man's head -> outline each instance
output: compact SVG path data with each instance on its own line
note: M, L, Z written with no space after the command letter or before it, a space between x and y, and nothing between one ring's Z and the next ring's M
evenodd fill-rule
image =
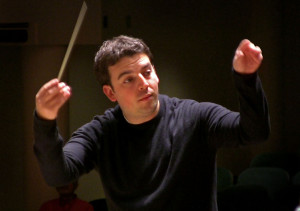
M153 63L153 57L151 52L148 46L140 39L122 35L109 40L105 41L100 48L95 57L94 64L94 68L96 75L97 79L101 86L106 85L111 85L110 75L109 72L108 67L114 65L122 58L128 56L132 56L139 53L142 53L148 56L152 65Z
M159 110L158 93L158 86L159 80L152 62L152 55L149 49L142 40L125 36L119 36L103 43L95 58L95 68L98 79L102 86L104 94L113 102L118 102L126 119L131 123L136 124L142 123L150 120L155 117Z

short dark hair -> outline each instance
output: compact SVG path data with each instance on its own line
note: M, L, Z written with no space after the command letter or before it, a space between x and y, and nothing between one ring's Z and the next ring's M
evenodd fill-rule
M123 35L115 37L110 40L104 41L102 45L96 54L94 61L94 69L96 77L99 82L101 86L106 85L111 85L111 81L108 69L108 67L113 65L117 63L121 58L128 56L132 56L138 53L142 53L146 54L149 58L150 61L153 65L153 56L148 46L144 42L144 41L138 38L131 37Z

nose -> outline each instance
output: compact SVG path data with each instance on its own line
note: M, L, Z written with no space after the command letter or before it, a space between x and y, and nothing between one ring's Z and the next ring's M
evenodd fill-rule
M149 83L148 82L142 74L139 74L139 88L138 86L139 90L143 90L149 87Z

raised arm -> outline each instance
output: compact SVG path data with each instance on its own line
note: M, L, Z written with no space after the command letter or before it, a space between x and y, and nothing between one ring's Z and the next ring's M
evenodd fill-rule
M213 141L212 143L216 143L218 147L247 145L248 144L255 143L267 140L270 133L270 127L268 107L267 102L260 79L258 75L258 70L262 62L263 57L261 49L246 39L243 39L240 43L236 50L233 60L233 70L234 68L233 76L239 99L240 112L233 112L218 106L210 108L207 112L209 125L208 125L210 137L211 137Z
M60 135L59 135L56 123L56 119L58 115L59 110L70 97L71 95L71 88L61 81L60 83L58 79L52 79L52 80L43 85L38 92L35 100L36 106L34 118L34 134L35 140L34 147L34 151L38 161L39 161L40 167L44 177L47 183L52 186L57 186L66 184L67 182L71 182L72 178L65 167L67 166L65 163L65 158L63 152L63 147L64 141Z

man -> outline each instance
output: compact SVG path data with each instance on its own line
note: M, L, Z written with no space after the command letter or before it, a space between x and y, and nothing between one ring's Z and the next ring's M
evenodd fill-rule
M218 147L227 146L238 146L267 140L269 133L269 120L267 104L257 72L263 58L260 48L254 45L248 40L243 40L237 48L233 61L233 74L240 101L240 113L230 111L222 106L211 103L201 103L191 100L182 100L158 94L158 87L159 79L154 68L152 55L146 44L140 39L124 36L120 36L104 42L95 58L95 71L104 93L111 101L119 103L116 107L109 109L102 115L97 116L90 122L83 126L74 133L68 143L62 148L63 141L56 130L56 119L60 108L71 96L70 87L56 79L52 80L44 85L36 95L35 130L35 144L34 148L44 176L48 183L55 186L67 183L73 180L95 168L99 170L104 188L109 210L217 210L216 195L216 155Z
M62 186L56 188L57 191L59 195L59 198L51 200L46 202L40 207L39 211L63 211L67 210L74 211L92 211L94 210L92 205L87 202L80 199L76 197L75 190L76 190L78 186L78 182L76 181L69 184Z

